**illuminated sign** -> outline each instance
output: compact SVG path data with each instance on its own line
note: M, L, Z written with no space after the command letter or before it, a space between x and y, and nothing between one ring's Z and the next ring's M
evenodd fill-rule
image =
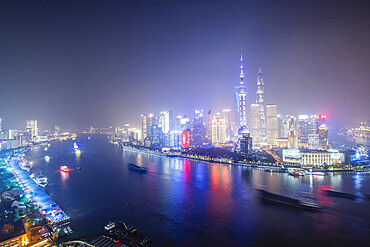
M321 114L320 117L320 119L326 119L327 118L326 114Z
M190 147L190 131L188 128L186 131L185 129L182 133L182 148L185 148Z

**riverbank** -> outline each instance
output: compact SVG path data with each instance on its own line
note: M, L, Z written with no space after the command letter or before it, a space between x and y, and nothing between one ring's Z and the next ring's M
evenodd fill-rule
M370 167L366 169L356 169L354 168L350 169L338 168L328 169L309 167L305 167L293 165L286 164L282 165L278 163L251 162L247 163L241 162L234 162L230 160L223 160L215 158L206 158L189 155L181 154L180 152L174 153L163 152L156 150L155 151L151 150L146 150L130 146L116 146L126 150L139 152L141 153L145 153L153 155L163 156L171 158L176 158L176 157L189 159L192 160L199 161L207 163L217 163L227 165L242 166L260 169L279 169L283 168L294 169L302 169L306 171L310 169L314 169L316 171L327 173L345 173L370 172Z

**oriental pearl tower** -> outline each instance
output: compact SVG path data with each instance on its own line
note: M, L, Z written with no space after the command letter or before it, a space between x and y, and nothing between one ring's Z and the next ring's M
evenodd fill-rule
M242 133L248 132L247 127L246 107L246 103L247 89L244 84L244 75L243 64L242 53L241 56L241 63L240 70L241 68L240 75L240 85L238 90L239 102L239 114L240 126L238 131L239 135L242 135Z

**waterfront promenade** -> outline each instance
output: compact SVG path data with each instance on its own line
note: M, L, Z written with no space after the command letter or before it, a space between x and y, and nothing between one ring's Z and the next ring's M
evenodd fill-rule
M44 190L33 181L27 173L18 166L17 161L17 156L10 156L7 161L16 179L19 183L24 191L30 199L37 207L42 215L50 221L50 223L62 223L67 221L71 218L46 194Z

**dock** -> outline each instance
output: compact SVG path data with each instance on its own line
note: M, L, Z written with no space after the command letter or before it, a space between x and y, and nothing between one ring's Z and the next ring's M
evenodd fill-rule
M8 166L10 166L13 174L16 179L24 191L30 198L34 205L36 205L40 212L42 216L48 219L50 223L59 224L63 224L69 222L70 218L45 192L41 187L36 184L34 180L32 180L28 174L18 166L17 161L17 155L11 155L7 160Z

